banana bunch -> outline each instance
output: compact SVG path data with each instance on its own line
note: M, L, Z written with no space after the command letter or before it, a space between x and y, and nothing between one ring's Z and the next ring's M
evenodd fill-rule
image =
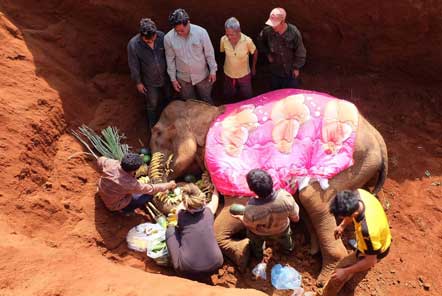
M170 213L172 209L176 208L182 201L181 191L182 190L178 187L173 190L169 190L168 192L160 192L155 195L153 201L155 205L159 210L165 214L166 214Z
M142 164L136 172L136 178L141 178L139 177L147 176L148 174L149 166L145 163L143 164Z
M209 202L210 202L211 198L214 188L214 186L211 181L210 176L206 170L202 175L200 180L199 180L195 183L206 196L206 201Z
M148 176L143 176L138 178L138 182L144 184L150 184L150 180Z
M153 183L160 183L164 182L165 168L164 166L165 156L163 153L159 152L154 152L156 153L153 153L148 172L148 175L152 182Z

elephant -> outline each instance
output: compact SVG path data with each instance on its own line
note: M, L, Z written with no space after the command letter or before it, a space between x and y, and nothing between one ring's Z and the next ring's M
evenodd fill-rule
M388 170L388 158L386 145L381 135L362 115L359 115L353 154L353 165L331 178L328 189L323 190L318 182L311 183L298 192L296 198L305 212L308 219L312 236L317 238L318 248L322 256L322 268L317 280L319 285L323 284L334 269L338 261L348 254L341 240L334 237L334 230L337 224L334 216L329 213L329 203L339 190L354 189L369 185L374 185L374 194L378 192L384 184ZM159 151L168 154L173 153L176 157L174 164L174 171L170 178L176 178L190 172L205 169L204 159L206 135L213 120L225 111L225 106L216 107L203 102L192 100L185 101L173 101L163 111L158 122L152 129L150 146L153 152ZM244 240L233 240L231 236L245 228L239 220L232 218L228 211L228 206L221 210L215 222L215 230L218 242L225 255L241 266L246 260L248 243ZM233 200L237 203L237 199L228 199L226 206ZM313 244L311 252L315 252L315 244Z

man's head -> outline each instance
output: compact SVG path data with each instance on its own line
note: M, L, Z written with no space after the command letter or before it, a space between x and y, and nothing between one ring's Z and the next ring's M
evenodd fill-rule
M336 216L345 217L349 217L356 213L360 207L359 201L360 203L360 197L357 191L348 190L344 190L337 193L336 197L332 200L329 207L330 213Z
M175 11L171 13L168 20L169 20L170 25L174 27L175 31L179 36L183 37L187 37L190 31L190 25L189 16L185 10L181 8L175 10Z
M286 13L285 9L281 8L274 8L271 12L269 18L266 23L266 24L270 26L275 30L273 31L279 32L283 30L285 25Z
M149 18L142 18L140 21L140 25L139 32L144 42L145 42L149 45L153 44L157 36L157 28L154 22Z
M136 171L143 163L143 162L139 154L131 153L126 153L121 161L121 167L125 172L132 173Z
M200 211L205 208L206 202L206 197L204 193L194 184L192 182L181 187L182 196L183 204L188 211L192 212L196 212Z
M235 43L239 41L241 34L241 30L239 21L234 17L230 17L232 18L227 19L225 23L225 34L229 41L233 43Z
M270 175L266 172L260 169L254 169L250 171L249 172L246 177L248 185L251 191L252 191L256 194L258 198L263 199L269 196L273 191L273 181Z

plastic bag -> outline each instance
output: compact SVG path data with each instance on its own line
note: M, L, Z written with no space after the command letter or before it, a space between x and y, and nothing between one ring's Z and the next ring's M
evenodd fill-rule
M271 271L271 281L273 286L277 289L285 290L289 289L294 290L297 288L301 287L302 282L302 278L298 271L297 271L292 267L288 266L284 266L284 267L280 264L276 264Z
M136 226L131 229L130 230L127 235L126 240L130 249L141 252L146 252L148 244L154 240L158 237L165 237L165 230L161 226L157 224L148 223L144 223Z
M253 268L252 273L256 278L260 278L264 280L266 280L266 270L267 264L265 263L259 263Z

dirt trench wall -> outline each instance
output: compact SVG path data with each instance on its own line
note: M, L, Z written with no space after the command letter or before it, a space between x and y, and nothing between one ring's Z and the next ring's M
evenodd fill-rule
M156 21L160 29L168 31L167 15L176 7L183 7L190 13L192 23L201 25L207 29L216 48L223 33L223 24L227 17L235 16L241 21L243 32L255 38L262 27L272 7L279 6L286 7L288 14L288 21L297 25L303 34L308 52L307 70L319 65L326 67L338 65L352 69L383 71L405 73L417 79L440 79L438 71L442 66L442 1L428 0L393 1L364 1L360 0L346 1L313 0L293 1L256 1L252 0L234 1L180 1L102 0L88 1L58 0L39 2L27 0L4 1L4 10L12 16L20 17L17 21L29 27L44 26L44 23L36 24L34 18L23 18L27 14L44 14L47 21L52 23L54 32L64 35L57 40L79 60L82 68L89 75L96 73L114 71L127 72L125 49L128 40L136 32L138 22L141 17L151 17Z

